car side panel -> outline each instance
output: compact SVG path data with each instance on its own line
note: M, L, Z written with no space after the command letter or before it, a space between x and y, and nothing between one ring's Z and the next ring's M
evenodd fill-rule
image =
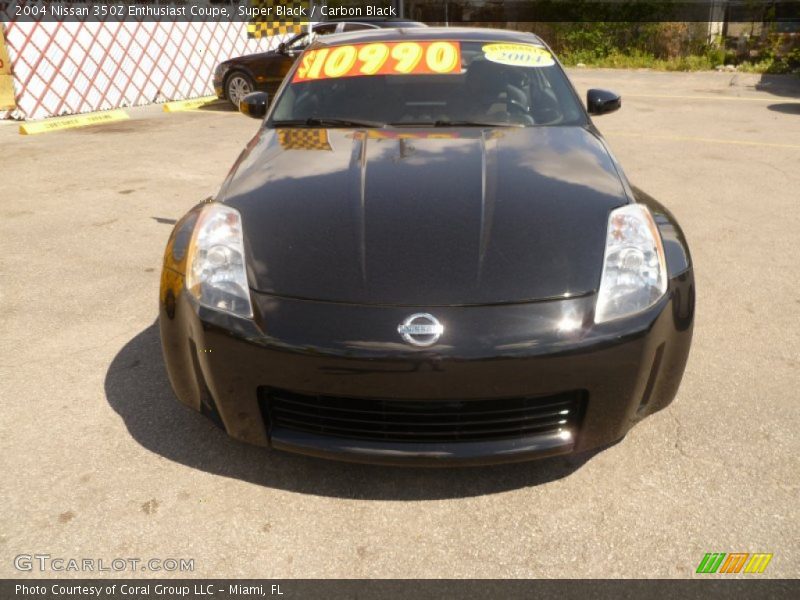
M289 71L294 63L295 58L287 55L273 55L262 59L254 61L250 64L250 69L253 74L253 78L256 85L256 89L273 94L277 89L285 76Z

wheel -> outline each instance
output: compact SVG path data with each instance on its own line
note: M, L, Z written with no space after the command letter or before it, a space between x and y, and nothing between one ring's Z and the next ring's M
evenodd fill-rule
M230 75L227 80L225 86L226 96L238 111L240 100L245 96L254 90L254 85L252 80L247 74L237 72Z

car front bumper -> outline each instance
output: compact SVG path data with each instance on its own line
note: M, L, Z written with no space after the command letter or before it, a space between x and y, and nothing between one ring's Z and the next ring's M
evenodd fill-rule
M226 98L224 86L225 84L225 77L230 69L221 66L214 70L212 77L212 83L215 94L219 99L224 99Z
M214 92L217 98L222 99L226 99L223 80L219 78L219 80L215 77L213 81Z
M173 388L181 402L214 418L234 439L278 449L354 461L405 464L481 464L525 460L555 454L589 451L620 440L636 422L671 403L677 391L689 353L694 315L694 281L691 269L671 279L668 293L649 310L633 317L595 326L591 320L595 296L511 305L426 308L445 325L445 333L436 345L428 348L410 347L397 332L397 325L417 309L304 301L253 293L254 320L241 319L199 306L184 290L182 276L172 271L165 296L163 283L160 324L165 360ZM394 435L348 435L294 426L274 417L270 396L275 390L303 402L322 402L321 415L339 414L337 406L374 402L390 408L429 405L475 407L474 401L504 406L502 402L540 402L566 394L575 401L570 406L570 422L562 427L491 437L401 441Z

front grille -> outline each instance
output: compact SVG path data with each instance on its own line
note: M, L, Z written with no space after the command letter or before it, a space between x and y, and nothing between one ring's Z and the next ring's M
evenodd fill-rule
M322 435L363 440L424 443L477 441L516 438L565 431L575 434L580 423L584 393L578 391L535 397L477 400L416 400L372 399L300 394L279 389L262 387L258 389L261 406L270 427Z

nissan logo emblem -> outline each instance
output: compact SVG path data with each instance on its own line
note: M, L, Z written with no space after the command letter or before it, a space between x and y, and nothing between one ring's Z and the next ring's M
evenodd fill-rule
M444 332L444 327L433 315L426 313L417 313L409 316L398 326L397 330L405 341L413 345L423 347L432 345L436 343Z

